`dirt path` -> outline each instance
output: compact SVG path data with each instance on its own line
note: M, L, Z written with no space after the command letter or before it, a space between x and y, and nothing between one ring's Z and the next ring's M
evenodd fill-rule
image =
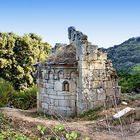
M30 115L35 113L35 110L25 111L17 109L9 108L1 108L0 111L1 112L8 118L10 119L12 124L21 131L27 134L30 133L36 132L37 131L36 128L37 125L44 125L49 128L50 128L58 124L63 123L66 128L71 130L75 130L79 132L83 135L92 137L95 140L118 140L122 139L121 134L119 128L115 127L111 128L111 132L108 131L106 125L104 122L86 121L67 122L61 122L57 120L39 117L33 117L33 115ZM140 132L136 132L140 129L140 122L137 122L133 124L133 131L135 130L136 133L134 134L135 133L130 134L129 131L127 134L127 126L125 129L125 137L123 137L123 140L131 140L135 139L136 140L140 140Z

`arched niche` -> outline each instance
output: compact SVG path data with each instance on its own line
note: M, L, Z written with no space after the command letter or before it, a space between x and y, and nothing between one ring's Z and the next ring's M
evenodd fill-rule
M58 71L58 79L63 79L64 78L64 74L63 70L59 70L61 71Z
M54 73L51 69L50 72L49 70L47 74L48 76L47 75L48 80L49 80L53 79Z
M77 77L77 72L76 71L72 71L70 74L70 78L72 79L76 79Z
M64 81L62 86L62 90L65 91L69 92L70 90L70 85L68 81Z

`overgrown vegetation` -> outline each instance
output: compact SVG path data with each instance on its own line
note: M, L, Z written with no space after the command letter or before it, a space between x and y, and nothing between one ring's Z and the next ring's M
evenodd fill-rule
M31 108L36 107L36 101L37 87L35 85L30 88L27 89L23 91L15 91L14 88L13 88L11 83L1 78L0 79L0 107L8 106L9 107L14 107L22 109L27 109Z
M32 135L27 135L20 132L15 129L14 128L11 122L10 122L6 119L4 117L2 113L0 113L0 124L3 124L1 125L0 126L0 140L34 140L32 139L37 140L63 140L61 139L66 140L80 140L81 138L80 139L80 134L79 134L75 131L71 130L67 130L64 126L65 125L60 124L55 126L51 128L45 127L47 126L38 125L36 129L37 129L37 134L36 132L31 134ZM90 138L89 137L85 137L85 138L82 139L84 140L90 140Z
M48 54L50 49L50 45L46 42L43 42L41 38L35 34L32 33L26 34L23 36L19 36L13 33L0 33L0 77L1 77L6 80L11 82L16 90L24 90L28 88L33 86L34 82L33 76L33 69L32 64L34 64L37 62L45 60Z
M12 96L15 91L11 83L7 81L3 80L5 79L0 78L0 107L3 106L4 106L9 102L9 98Z
M18 91L14 92L14 94L10 97L9 101L10 99L10 104L11 108L13 105L13 107L26 110L32 108L36 108L37 104L36 105L37 100L36 102L37 87L35 86L32 87L27 89L26 90L17 92Z
M130 73L120 72L118 73L119 79L119 84L121 87L121 91L124 93L130 93L131 92L140 93L140 71L138 72L134 73L136 72Z
M19 36L13 33L0 33L0 107L6 106L19 108L22 109L28 109L34 107L36 107L36 95L37 89L35 85L35 80L33 76L33 74L34 70L32 65L38 62L45 60L48 55L50 50L50 46L47 42L43 42L41 38L35 34L31 33L27 34L22 35L24 36Z

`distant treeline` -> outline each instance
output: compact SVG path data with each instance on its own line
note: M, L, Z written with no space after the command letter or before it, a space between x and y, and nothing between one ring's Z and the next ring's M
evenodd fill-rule
M120 44L121 45L116 45L107 49L102 49L108 53L108 58L112 60L114 68L117 70L119 78L119 85L121 86L122 92L128 93L133 92L140 93L140 37L133 37Z
M131 38L119 45L116 45L107 49L103 49L108 52L108 58L112 60L114 66L117 71L122 71L127 72L132 71L130 70L134 68L132 67L136 67L134 66L140 64L140 37L135 37L137 38Z

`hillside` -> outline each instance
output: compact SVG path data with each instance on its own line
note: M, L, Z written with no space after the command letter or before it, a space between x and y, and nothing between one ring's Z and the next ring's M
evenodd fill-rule
M108 55L108 58L112 60L114 67L119 71L131 71L131 69L136 70L134 69L139 69L140 65L140 37L135 37L131 38L119 45L116 45L107 49L104 50L107 51Z

